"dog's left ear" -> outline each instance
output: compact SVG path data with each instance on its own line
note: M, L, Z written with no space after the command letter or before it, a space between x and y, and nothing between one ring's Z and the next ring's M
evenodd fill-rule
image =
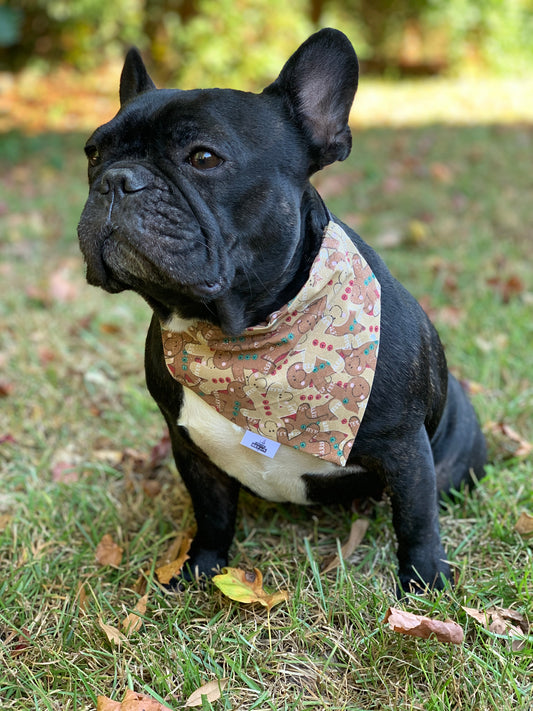
M310 36L289 59L275 82L265 89L266 93L281 93L288 102L293 117L303 129L311 145L312 163L311 168L313 172L337 160L342 161L349 155L352 141L348 121L350 111L358 84L358 62L356 54L348 38L338 30L326 28Z
M139 51L134 47L127 52L120 80L120 102L121 106L139 94L156 88L147 71Z

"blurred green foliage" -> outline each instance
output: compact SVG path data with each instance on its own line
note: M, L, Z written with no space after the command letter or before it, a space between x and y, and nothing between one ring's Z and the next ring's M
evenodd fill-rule
M345 0L221 0L4 0L0 10L0 68L13 71L31 63L65 62L84 70L123 53L125 47L135 44L148 53L161 78L179 81L184 87L201 84L255 86L272 78L294 47L313 31L324 25L340 27L351 37L368 69L395 75L404 74L452 72L469 68L517 73L525 71L533 65L533 0Z

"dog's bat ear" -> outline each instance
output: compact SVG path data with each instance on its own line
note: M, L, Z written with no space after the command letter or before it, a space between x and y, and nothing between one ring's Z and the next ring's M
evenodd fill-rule
M120 100L121 106L139 94L156 88L147 71L141 56L137 48L133 47L127 53L120 80Z
M310 144L312 160L311 170L315 171L337 160L343 161L350 153L352 140L348 122L350 111L358 84L358 62L356 54L348 38L340 31L330 28L325 28L309 37L289 59L275 82L265 89L265 93L279 93L287 100L294 119L303 129Z

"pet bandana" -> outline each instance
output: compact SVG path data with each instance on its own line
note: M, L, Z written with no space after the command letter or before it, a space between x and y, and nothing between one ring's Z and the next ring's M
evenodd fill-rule
M368 264L339 225L330 220L326 228L321 248L312 266L308 280L296 297L269 317L267 322L247 329L238 337L229 338L218 328L206 322L196 322L187 330L179 333L161 329L166 366L173 377L184 386L192 390L231 422L259 436L344 466L353 445L368 402L378 357L380 318L380 285Z

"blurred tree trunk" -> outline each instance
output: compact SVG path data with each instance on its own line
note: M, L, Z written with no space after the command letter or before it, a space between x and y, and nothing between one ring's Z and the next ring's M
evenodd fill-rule
M325 3L325 0L310 0L309 14L310 18L315 26L317 26L320 20Z

